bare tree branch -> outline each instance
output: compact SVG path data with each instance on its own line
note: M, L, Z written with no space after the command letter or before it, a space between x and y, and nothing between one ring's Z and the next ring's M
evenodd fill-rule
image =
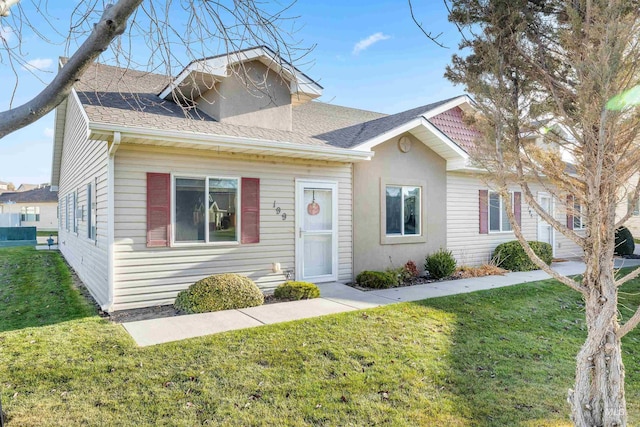
M100 20L95 26L90 36L62 68L51 83L32 100L21 106L0 113L0 139L12 132L34 122L54 109L68 96L74 84L102 52L106 50L114 39L125 31L127 21L143 0L119 0L117 4L106 8Z
M412 1L408 0L408 3L412 19L417 26L426 37L438 46L447 49L449 48L438 40L442 35L444 33L440 33L434 36L431 32L426 31L422 23L418 21L414 13L413 8Z

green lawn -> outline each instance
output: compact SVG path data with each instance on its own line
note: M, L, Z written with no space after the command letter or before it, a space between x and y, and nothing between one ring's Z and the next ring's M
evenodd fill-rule
M58 231L53 231L37 230L37 236L40 237L49 237L50 235L54 237L58 236Z
M98 317L76 292L70 291L70 278L56 252L36 252L30 248L0 249L0 382L2 401L10 426L73 425L279 425L506 426L545 426L568 425L566 393L572 382L574 357L584 337L583 308L577 295L550 281L404 304L222 334L147 348L138 348L121 327ZM627 398L632 424L640 423L640 334L635 331L624 339L627 370ZM623 316L640 303L640 281L625 287Z

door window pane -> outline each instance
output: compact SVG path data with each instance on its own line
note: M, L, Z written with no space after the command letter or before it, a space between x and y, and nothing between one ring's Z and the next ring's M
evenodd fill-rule
M332 230L333 211L332 202L332 190L328 189L321 189L305 188L304 193L304 223L303 227L305 231L325 231Z
M237 197L238 179L225 179L209 178L209 193L208 198L209 220L209 242L226 241L237 241L237 229L238 207Z
M390 235L393 234L402 234L402 187L388 186L386 188L386 234Z
M205 206L204 202L205 188L205 179L197 179L177 178L175 188L175 242L204 242L205 238Z
M420 187L403 187L404 209L404 235L416 235L420 234Z

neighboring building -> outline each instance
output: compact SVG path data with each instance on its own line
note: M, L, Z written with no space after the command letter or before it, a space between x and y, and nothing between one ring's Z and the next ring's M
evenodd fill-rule
M7 192L0 194L0 214L5 213L16 214L20 214L20 225L24 227L31 226L35 226L38 230L49 231L56 231L58 227L58 213L57 209L58 203L58 196L57 191L52 191L51 186L47 185L31 190L20 192Z
M14 191L14 186L12 183L8 182L0 181L0 194L10 191Z
M21 184L16 190L16 192L22 192L31 190L39 188L45 186L49 185L47 184L39 184L41 185L35 184Z
M52 183L60 190L60 250L105 311L173 303L176 294L199 279L215 273L234 272L248 276L267 290L290 278L315 282L351 280L359 271L399 266L411 259L421 266L426 255L442 247L451 249L462 264L487 263L496 244L515 238L505 222L499 199L468 164L467 151L475 135L462 122L462 111L470 106L468 97L462 96L389 116L382 114L312 101L322 94L322 87L263 47L193 62L173 80L164 76L94 64L67 99L57 108ZM528 239L550 240L558 257L578 254L577 249L544 226L514 191L514 205ZM241 66L249 77L235 71Z

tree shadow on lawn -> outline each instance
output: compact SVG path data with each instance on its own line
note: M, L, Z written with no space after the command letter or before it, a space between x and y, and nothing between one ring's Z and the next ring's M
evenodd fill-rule
M54 324L74 319L96 315L96 310L73 284L73 278L61 255L56 251L38 251L30 247L0 249L0 332Z
M451 345L449 353L449 371L445 390L460 398L475 425L572 425L569 418L570 409L566 400L568 389L574 385L575 357L586 336L583 302L579 294L552 280L538 282L493 290L420 301L416 304L453 314L455 319L451 332ZM626 388L630 425L640 421L640 371L640 333L632 332L623 342L625 364L627 369ZM639 303L640 280L626 285L620 296L621 310L630 313Z

